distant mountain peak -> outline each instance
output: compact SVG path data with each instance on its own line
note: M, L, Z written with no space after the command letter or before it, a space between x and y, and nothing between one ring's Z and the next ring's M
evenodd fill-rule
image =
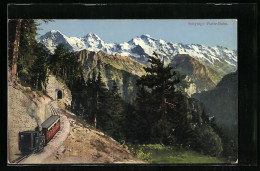
M89 33L85 36L83 37L86 38L91 38L95 40L101 40L101 38L96 34L89 32L91 33Z
M52 30L46 33L46 34L41 36L40 39L47 39L52 38L50 39L55 39L59 37L67 37L65 35L58 30Z
M139 37L143 38L150 38L152 37L148 34L144 34Z
M58 30L52 30L49 32L54 33L62 33Z
M58 30L52 30L48 32L44 35L48 35L46 36L51 35L60 35L65 37L65 35Z
M163 57L167 63L171 61L173 57L178 54L187 54L196 59L207 64L212 65L216 62L220 63L224 62L232 66L236 71L237 61L237 51L231 50L221 46L216 46L210 47L198 44L188 44L176 43L168 42L164 40L154 38L147 34L143 34L131 39L130 41L119 44L120 43L107 43L102 40L98 35L93 33L89 33L85 36L80 38L74 37L68 37L63 34L57 30L52 30L39 38L39 41L48 49L53 53L55 48L58 44L63 43L70 45L72 51L79 51L85 49L97 52L101 50L109 54L113 54L113 55L117 53L123 56L127 56L132 58L144 64L148 64L147 61L148 56L152 56L153 52L157 52L158 56Z

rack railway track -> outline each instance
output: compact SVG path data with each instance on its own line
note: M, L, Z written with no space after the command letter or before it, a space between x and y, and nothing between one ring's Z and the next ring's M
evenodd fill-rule
M16 159L12 161L12 164L18 164L24 160L25 159L29 157L33 154L35 154L39 153L43 151L44 147L36 151L26 154L24 154Z

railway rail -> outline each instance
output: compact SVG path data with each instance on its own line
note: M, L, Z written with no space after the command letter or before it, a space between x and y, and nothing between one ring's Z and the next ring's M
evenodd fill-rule
M49 110L50 108L51 115L58 115L58 114L54 107L53 108L53 104L51 104L55 101L50 101L48 104Z
M12 164L18 164L25 159L29 157L33 154L36 154L42 152L44 148L42 148L38 150L37 151L26 154L24 154L18 158L12 161Z

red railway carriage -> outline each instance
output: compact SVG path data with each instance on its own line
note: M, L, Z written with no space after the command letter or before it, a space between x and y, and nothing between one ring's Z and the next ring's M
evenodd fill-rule
M51 116L47 119L47 120L42 123L42 132L45 136L45 143L47 144L52 138L56 133L57 132L59 131L60 127L60 117L57 115L53 115Z

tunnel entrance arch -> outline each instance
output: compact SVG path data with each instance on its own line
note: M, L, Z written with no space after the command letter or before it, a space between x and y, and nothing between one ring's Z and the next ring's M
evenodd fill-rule
M62 92L63 91L59 90L57 92L57 99L62 99Z

